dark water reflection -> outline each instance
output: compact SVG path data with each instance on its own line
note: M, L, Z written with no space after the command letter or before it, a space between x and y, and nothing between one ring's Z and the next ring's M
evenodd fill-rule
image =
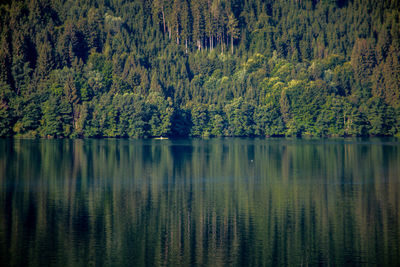
M0 140L0 262L8 266L216 266L260 266L285 265L296 266L319 265L373 265L400 266L400 145L393 139L348 139L307 140L285 139L213 139L206 140Z

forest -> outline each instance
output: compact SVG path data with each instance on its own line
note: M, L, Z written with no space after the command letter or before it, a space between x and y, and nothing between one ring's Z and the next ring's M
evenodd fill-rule
M400 136L400 0L392 0L192 0L32 0L8 1L0 0L0 136L64 138L113 137L148 138L153 137L290 136Z

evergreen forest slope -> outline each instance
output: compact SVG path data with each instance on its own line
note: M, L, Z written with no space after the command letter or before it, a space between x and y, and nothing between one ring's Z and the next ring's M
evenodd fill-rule
M400 1L396 0L232 0L97 0L42 0L4 1L0 1L0 136L43 137L121 137L192 136L391 136L400 134Z

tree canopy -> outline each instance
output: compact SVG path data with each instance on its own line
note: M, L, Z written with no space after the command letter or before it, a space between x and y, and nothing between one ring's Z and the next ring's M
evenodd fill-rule
M137 138L159 136L332 136L400 135L400 1L386 0L285 0L281 1L265 0L228 1L224 0L136 0L132 1L86 0L22 0L0 2L0 136L61 137L132 137Z

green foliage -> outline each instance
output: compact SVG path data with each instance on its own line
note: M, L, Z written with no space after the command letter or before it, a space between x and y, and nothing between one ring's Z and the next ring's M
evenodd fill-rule
M58 99L54 96L52 96L44 103L43 108L43 115L44 113L42 120L42 130L41 132L43 136L50 137L61 137L63 133L62 129L63 129L61 118L59 103Z
M4 82L0 81L0 137L3 137L10 136L12 133L11 129L13 118L12 110L10 109L9 104L10 98L12 98L12 92L10 86L8 85Z
M191 131L190 135L193 136L197 137L202 136L206 136L210 134L209 124L210 122L210 116L206 105L202 104L194 104L190 107L191 113L191 118L192 124Z
M162 136L299 136L398 135L400 122L400 44L399 1L369 1L365 0L343 1L297 1L289 4L285 1L210 1L206 0L194 1L74 1L69 0L56 2L36 1L20 1L0 4L0 136L97 137L125 137L140 138Z

